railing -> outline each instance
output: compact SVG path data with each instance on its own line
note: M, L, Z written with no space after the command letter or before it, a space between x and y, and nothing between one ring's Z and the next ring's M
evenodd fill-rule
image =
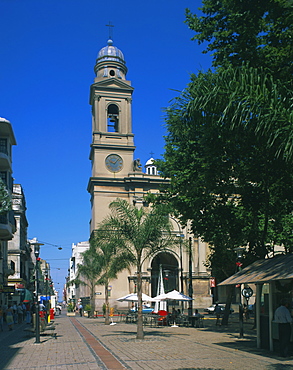
M16 227L16 224L14 216L14 212L12 211L7 211L9 212L5 212L1 214L0 215L0 224L5 224L6 226L9 222L13 227Z

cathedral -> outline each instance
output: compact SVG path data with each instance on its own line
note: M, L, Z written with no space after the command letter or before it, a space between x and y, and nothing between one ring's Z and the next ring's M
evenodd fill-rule
M150 158L144 167L134 155L135 150L131 111L133 88L130 81L126 80L127 70L123 52L113 45L113 41L109 39L106 46L99 51L94 69L95 73L94 83L90 86L90 104L92 108L92 140L90 154L92 170L88 185L88 191L91 197L91 211L90 232L92 233L109 212L109 204L117 198L121 198L138 207L147 207L143 197L148 193L157 193L163 184L168 184L168 180L160 177L154 164L154 159ZM144 262L143 269L143 292L151 296L157 295L159 271L162 271L165 292L175 289L187 294L190 292L191 280L194 300L193 307L206 307L212 302L210 285L211 279L210 274L205 265L209 249L206 244L183 229L177 220L170 217L173 227L173 232L179 239L178 247L170 252L162 252ZM117 280L111 281L109 289L109 298L110 306L119 310L128 307L127 303L117 301L118 298L130 293L136 293L136 277L135 268L130 272L126 270L120 273ZM105 299L103 286L96 286L96 310L100 311ZM186 249L188 243L192 248L192 253L188 253Z

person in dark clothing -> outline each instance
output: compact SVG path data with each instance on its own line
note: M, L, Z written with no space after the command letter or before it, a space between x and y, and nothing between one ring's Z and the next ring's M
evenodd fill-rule
M289 309L289 302L285 301L283 301L280 306L276 309L274 317L274 322L278 323L279 331L279 339L280 353L281 357L287 357L288 355L290 341L291 335L291 328L292 318Z

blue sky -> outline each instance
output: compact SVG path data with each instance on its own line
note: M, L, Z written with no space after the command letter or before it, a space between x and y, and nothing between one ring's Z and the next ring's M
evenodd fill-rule
M133 1L61 0L0 0L1 25L0 42L1 53L0 64L0 115L12 123L17 143L13 150L13 174L15 181L23 186L27 202L28 238L36 237L47 244L41 248L41 257L48 260L51 265L51 274L60 289L67 271L72 244L89 239L90 204L87 186L91 171L89 156L91 140L91 111L89 103L89 88L94 79L94 65L99 50L106 45L109 33L106 24L110 22L114 25L113 32L114 45L123 51L128 69L127 78L135 89L133 96L133 127L136 149L135 156L144 164L153 152L156 159L164 152L164 132L163 109L189 82L189 74L210 68L211 56L201 54L203 48L190 40L193 34L184 23L186 7L196 13L201 5L201 0L150 0L146 2ZM53 245L62 246L61 252Z

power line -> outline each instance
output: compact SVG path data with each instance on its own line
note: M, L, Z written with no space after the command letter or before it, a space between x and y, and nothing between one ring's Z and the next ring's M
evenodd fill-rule
M39 242L44 244L47 245L53 246L59 249L60 250L64 249L59 245L53 244L43 241L39 241Z

